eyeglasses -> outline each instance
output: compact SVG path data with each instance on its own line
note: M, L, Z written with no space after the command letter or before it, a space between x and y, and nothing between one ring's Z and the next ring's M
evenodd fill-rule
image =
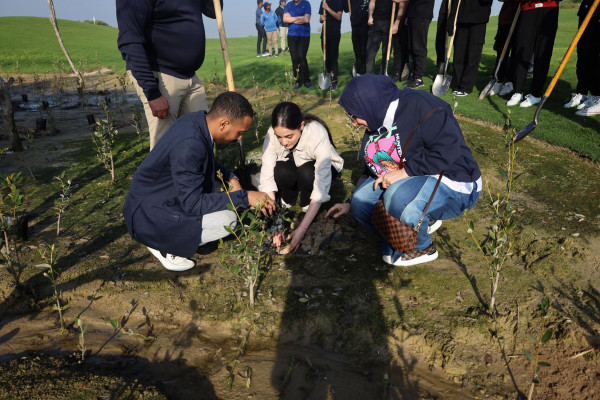
M347 112L346 111L346 116L352 123L356 123L357 122L356 119L357 117L356 116L351 114Z

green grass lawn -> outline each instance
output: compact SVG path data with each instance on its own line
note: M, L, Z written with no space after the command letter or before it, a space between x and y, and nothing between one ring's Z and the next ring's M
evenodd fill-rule
M600 117L575 117L574 111L561 107L569 98L576 85L575 65L577 56L575 51L538 119L539 123L532 136L550 143L568 148L596 161L600 161ZM34 64L38 73L51 73L56 71L55 60L63 57L48 19L27 17L0 17L0 61L4 74L32 73ZM117 32L115 28L63 20L59 20L59 25L65 44L77 65L87 64L87 69L95 69L99 60L102 65L122 70L125 66L116 46ZM229 49L236 87L260 86L276 89L285 85L284 72L292 69L289 55L285 54L277 58L255 58L256 37L228 39ZM457 112L469 118L485 121L497 125L503 125L507 117L506 99L495 96L478 102L477 95L492 77L495 63L495 53L492 48L497 25L497 17L492 17L489 21L479 74L474 92L469 96L458 99ZM564 9L560 10L559 25L548 79L549 83L577 30L577 9ZM205 62L198 73L202 80L225 80L219 40L208 39ZM350 32L341 36L339 70L340 91L333 93L334 99L351 77L351 69L354 59ZM308 56L311 78L316 83L318 73L322 71L322 55L317 34L313 34ZM434 45L436 25L433 21L429 31L429 59L425 78L425 91L430 89L435 73L435 56ZM532 121L535 107L526 108L512 107L511 121L514 127L519 130ZM303 93L315 94L325 99L328 94L316 89L302 89ZM453 104L453 97L449 90L444 99ZM528 90L529 80L523 89ZM18 61L19 71L15 69Z

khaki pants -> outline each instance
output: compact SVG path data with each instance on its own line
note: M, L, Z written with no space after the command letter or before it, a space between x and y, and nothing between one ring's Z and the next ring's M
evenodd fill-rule
M167 117L162 119L153 116L150 107L141 87L137 83L130 70L127 71L130 80L133 84L139 97L143 104L146 117L148 122L150 137L150 151L155 146L158 141L175 121L179 117L187 113L203 110L208 110L208 104L205 89L202 83L196 75L188 79L181 79L159 72L154 71L154 75L158 80L159 90L169 103L169 109Z
M283 52L286 48L286 41L288 29L288 27L279 27L280 43L280 47Z
M277 30L272 30L274 31L270 31L266 32L267 38L267 42L269 54L272 55L272 46L274 50L274 54L276 55L278 54L277 35Z

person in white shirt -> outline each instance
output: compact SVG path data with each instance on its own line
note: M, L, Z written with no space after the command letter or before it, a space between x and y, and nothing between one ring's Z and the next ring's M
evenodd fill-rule
M332 180L342 171L344 160L336 153L328 126L319 118L310 114L303 114L297 104L283 101L274 108L271 119L271 126L267 133L263 147L262 163L259 189L275 200L277 192L284 206L294 205L300 193L300 205L306 213L301 223L289 236L290 243L288 250L291 254L297 251L306 231L317 214L322 203L329 201L330 197L329 192ZM276 247L283 243L283 233L275 236L273 242Z

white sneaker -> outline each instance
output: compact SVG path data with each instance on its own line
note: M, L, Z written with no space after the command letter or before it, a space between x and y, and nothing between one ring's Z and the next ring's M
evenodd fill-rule
M523 98L522 94L520 93L516 93L514 94L513 94L509 101L505 104L508 106L514 106L519 103L520 103Z
M502 91L504 85L502 83L498 82L496 82L490 90L489 92L489 96L492 96L498 94Z
M563 107L566 108L570 108L575 107L584 102L587 96L580 93L572 93L572 96L569 102L565 103Z
M436 230L440 228L442 224L442 220L437 220L433 221L430 221L430 225L429 223L427 230L427 233L430 234L434 233Z
M512 82L508 82L504 84L502 88L498 93L500 96L504 96L511 93L514 90Z
M173 271L185 271L193 268L195 264L192 260L170 254L164 254L159 251L148 247L148 249L161 263L166 269Z
M600 114L600 96L592 105L588 107L578 111L574 114L581 116L591 116Z
M261 56L266 57L270 55L268 52L263 52L261 55Z
M586 97L585 101L584 101L577 106L577 109L580 110L587 108L593 105L600 97L600 96L596 96L590 95Z
M536 97L530 94L529 94L525 96L524 100L520 103L519 107L525 108L530 106L535 105L541 102L541 97Z
M395 257L391 255L385 256L382 257L383 261L389 264L396 266L410 266L432 261L438 258L438 253L436 248L433 242L429 247L423 250L419 251L416 250L411 253L403 254L399 257Z

